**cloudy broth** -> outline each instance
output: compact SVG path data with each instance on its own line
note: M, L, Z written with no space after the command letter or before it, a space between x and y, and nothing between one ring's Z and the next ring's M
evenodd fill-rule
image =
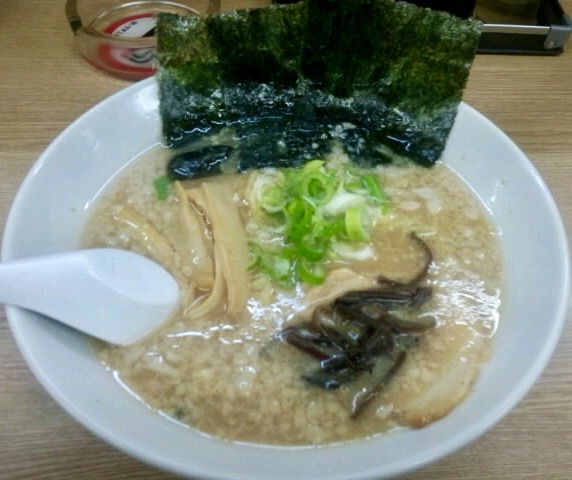
M270 444L304 445L337 442L380 434L399 427L421 427L446 415L466 397L489 355L491 340L499 320L502 279L502 262L497 229L473 192L443 163L429 169L411 165L387 166L376 170L392 205L373 230L373 254L364 260L333 264L326 285L291 289L253 285L243 313L229 317L221 303L206 316L190 317L184 314L184 307L203 302L210 292L197 286L193 278L194 261L176 241L180 236L176 222L180 200L173 194L159 202L152 181L163 174L168 151L158 147L142 155L104 192L85 231L84 246L108 246L130 249L160 260L162 255L143 240L158 231L173 251L167 268L174 272L187 292L183 309L159 330L131 347L97 346L102 363L145 404L161 413L208 434L232 440ZM300 366L306 361L303 354L275 338L278 331L308 314L307 304L318 305L321 298L359 278L361 284L380 275L404 282L415 273L419 259L409 236L412 231L421 237L431 249L434 258L425 281L434 291L421 313L435 317L437 323L408 354L404 364L387 387L378 393L357 418L351 418L341 400L343 389L329 391L309 386L300 376ZM251 215L243 193L251 174L246 173L207 179L229 187L242 223L247 224ZM127 208L147 223L148 231L137 231L124 217L118 222L117 209ZM198 179L185 185L191 189Z

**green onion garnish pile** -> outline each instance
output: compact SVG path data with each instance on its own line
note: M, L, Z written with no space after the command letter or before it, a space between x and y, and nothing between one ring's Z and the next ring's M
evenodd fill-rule
M312 160L301 168L267 169L256 173L249 190L249 199L255 213L253 219L257 240L250 243L251 258L250 269L264 274L282 284L291 285L300 282L317 286L325 281L326 274L325 261L332 258L354 258L367 254L373 226L377 218L384 213L388 206L388 201L376 174L361 170L351 164L345 164L340 168L329 167L324 160Z

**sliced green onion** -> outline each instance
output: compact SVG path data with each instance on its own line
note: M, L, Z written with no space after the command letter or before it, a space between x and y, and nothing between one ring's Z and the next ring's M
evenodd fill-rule
M335 180L324 173L318 171L314 171L302 177L300 188L301 196L310 202L315 205L321 205L327 203L333 196L335 192Z
M250 257L247 266L247 271L251 271L258 267L260 263L260 258L262 251L261 247L257 244L253 242L249 242L248 246L249 248L249 253Z
M319 237L314 237L311 235L305 235L297 244L297 249L299 254L303 257L314 262L319 261L325 257L327 249L326 240Z
M285 211L287 216L288 222L287 236L292 239L297 240L301 239L306 234L312 230L312 221L315 208L305 199L292 199L286 206Z
M167 199L169 192L170 184L171 182L167 175L156 177L153 181L156 196L159 200L163 201Z
M301 258L296 265L296 270L299 278L304 282L313 285L318 285L322 284L325 280L326 274L323 265L320 263L313 263L308 261L307 259Z
M260 207L268 213L277 213L281 211L284 207L284 197L282 189L279 185L267 185L262 192L260 202Z
M359 206L357 207L352 207L347 210L345 214L345 225L348 238L352 241L361 242L369 240L369 231L368 233L365 219L366 215L364 207Z
M346 230L344 217L337 217L333 218L329 218L316 223L316 228L320 233L321 237L330 241L334 237L340 235L345 235Z
M260 258L260 269L271 277L281 281L287 280L290 278L291 262L285 257L275 253L265 252Z
M366 192L362 178L358 177L352 177L344 182L344 189L348 192L357 194L362 195Z
M369 174L371 175L364 175L362 178L364 184L370 196L374 199L378 201L385 201L385 196L382 191L377 176Z
M303 175L310 172L317 171L324 171L324 169L325 161L320 159L315 159L307 162L302 166L301 173Z

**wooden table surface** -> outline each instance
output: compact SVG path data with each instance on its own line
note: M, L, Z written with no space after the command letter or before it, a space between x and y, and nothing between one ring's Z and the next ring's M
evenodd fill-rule
M91 107L130 83L109 76L90 66L76 53L64 13L64 0L0 0L0 225L4 225L13 198L28 170L39 155L67 125ZM44 391L28 369L14 342L3 311L0 316L0 479L169 479L174 477L126 456L98 439L68 416ZM464 99L496 123L527 153L550 187L559 207L569 234L572 228L572 42L565 53L556 57L499 56L479 55L474 64ZM572 330L568 324L548 366L541 378L517 408L481 438L455 454L406 478L411 479L572 479ZM572 0L562 0L563 9L572 13Z

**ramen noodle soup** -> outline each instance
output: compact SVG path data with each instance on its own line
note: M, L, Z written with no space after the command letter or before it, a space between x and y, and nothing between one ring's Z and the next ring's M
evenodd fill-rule
M98 353L103 363L136 398L165 417L210 435L236 441L286 445L315 445L373 436L404 427L422 427L445 416L468 395L483 363L487 361L499 316L502 280L502 262L497 229L479 199L445 163L427 169L410 164L383 166L369 172L377 177L388 201L373 223L368 242L347 254L331 255L325 263L325 279L315 284L277 282L252 267L252 243L273 244L272 229L261 229L251 196L258 178L272 179L278 171L248 172L171 183L163 200L157 197L156 181L163 176L170 151L158 146L136 158L101 195L87 227L83 242L85 247L114 247L136 251L164 265L179 281L184 297L179 311L158 330L131 346L119 347L98 343ZM347 408L348 383L324 389L307 381L308 363L316 361L281 338L279 333L310 318L313 311L348 292L374 289L380 275L402 286L418 273L423 254L412 233L430 249L432 257L422 284L431 289L431 296L418 307L418 318L433 320L433 326L418 337L389 381L378 387L357 415ZM326 161L335 167L348 162L335 150Z

